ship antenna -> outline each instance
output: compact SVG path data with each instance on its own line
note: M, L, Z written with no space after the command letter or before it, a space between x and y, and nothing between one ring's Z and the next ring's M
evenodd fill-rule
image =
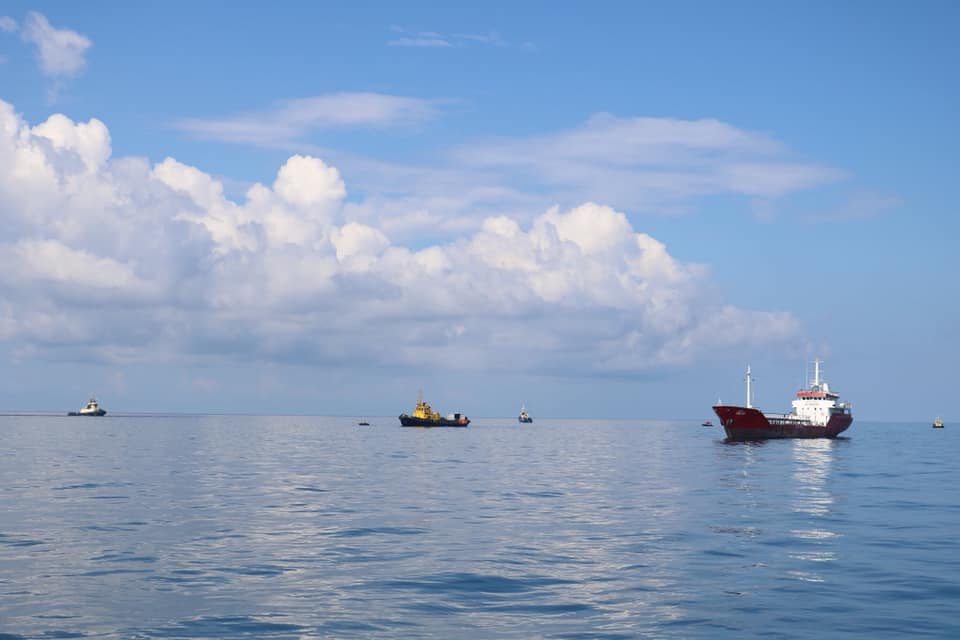
M817 357L814 362L814 388L819 390L820 382L820 368L821 360Z
M746 404L747 408L752 408L751 395L751 369L748 364L746 374Z

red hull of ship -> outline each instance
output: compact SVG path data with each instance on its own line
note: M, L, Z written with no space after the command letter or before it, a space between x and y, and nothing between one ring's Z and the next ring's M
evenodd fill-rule
M719 418L729 440L742 441L781 438L834 438L849 427L853 419L849 413L832 415L828 423L823 426L814 425L798 421L774 419L772 423L762 412L756 409L738 406L717 405L712 408Z

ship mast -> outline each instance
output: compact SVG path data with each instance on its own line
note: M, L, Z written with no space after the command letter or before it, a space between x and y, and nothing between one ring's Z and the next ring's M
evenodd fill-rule
M813 388L819 390L820 386L820 367L821 361L818 357L814 362L814 383Z
M752 408L751 397L751 369L748 364L746 374L746 408Z

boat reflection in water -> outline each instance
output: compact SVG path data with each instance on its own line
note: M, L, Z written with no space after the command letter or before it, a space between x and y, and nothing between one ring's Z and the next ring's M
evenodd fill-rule
M822 438L743 441L721 440L717 449L718 463L725 471L719 480L728 490L724 499L726 510L738 516L719 520L709 528L716 533L735 536L743 549L760 542L769 543L774 542L783 549L778 561L763 566L787 579L808 582L823 582L829 574L830 563L837 561L840 537L833 523L844 519L845 515L837 510L846 502L838 499L832 477L837 453L852 442L847 438ZM785 528L780 530L779 523L785 523Z
M788 552L788 557L800 563L786 572L792 577L805 582L823 582L823 563L833 562L837 560L835 540L839 537L837 533L831 530L830 524L836 514L836 498L832 488L831 475L835 455L838 448L847 444L847 439L808 439L791 441L794 466L792 477L793 492L790 509L804 520L802 527L789 531L796 542Z
M791 442L795 467L792 475L795 494L792 504L794 512L805 513L814 516L829 516L834 500L829 480L833 459L834 448L843 444L846 440L810 439Z

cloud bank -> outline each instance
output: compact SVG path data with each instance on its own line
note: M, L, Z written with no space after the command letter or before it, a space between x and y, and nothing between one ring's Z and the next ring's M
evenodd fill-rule
M139 157L112 158L109 130L101 121L75 122L59 113L32 127L7 102L0 103L0 206L6 231L0 244L0 338L18 358L91 358L112 362L264 362L357 367L429 366L436 369L590 375L629 374L688 363L718 350L794 341L798 323L788 312L744 310L725 303L711 283L705 266L678 262L660 241L634 228L623 213L596 201L534 211L523 221L509 215L492 215L448 240L405 246L394 241L389 225L371 224L346 203L347 187L339 169L320 158L294 154L285 161L270 184L253 184L240 201L225 197L222 184L203 171L170 158L153 164Z
M793 160L783 144L765 134L741 129L714 119L686 120L646 117L623 118L602 113L593 115L582 127L553 133L465 145L455 150L454 156L462 165L524 176L542 187L568 191L586 199L612 198L622 206L637 210L660 210L681 206L693 198L729 194L758 198L777 198L842 179L846 175L838 169Z
M362 196L362 204L350 203L356 217L408 239L424 233L436 237L479 228L486 217L507 214L529 225L537 214L555 203L570 209L584 202L600 202L626 212L678 215L700 208L710 198L731 196L746 200L745 207L774 216L779 202L794 195L844 181L848 176L843 170L797 158L784 143L765 133L743 129L715 119L688 120L657 117L621 117L598 112L578 127L532 135L486 139L435 152L436 161L419 165L392 163L311 146L311 132L356 126L407 127L443 115L442 101L369 93L340 93L284 102L264 111L218 118L180 120L176 126L201 138L325 155L350 177L353 194Z

